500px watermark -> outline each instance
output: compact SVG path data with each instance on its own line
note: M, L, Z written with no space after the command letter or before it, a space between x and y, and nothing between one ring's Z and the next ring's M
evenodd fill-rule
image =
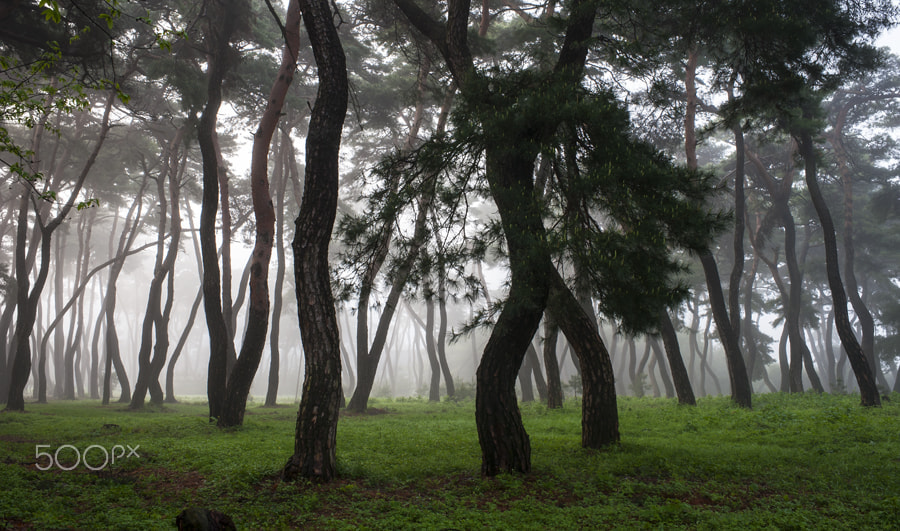
M75 470L81 463L86 468L93 471L102 470L111 464L134 457L139 458L138 450L141 445L115 445L108 449L100 445L90 445L82 451L72 445L61 445L52 453L42 450L50 449L52 445L44 444L35 446L36 469L43 471L50 470L55 466L61 470L68 471ZM63 460L59 459L62 453Z

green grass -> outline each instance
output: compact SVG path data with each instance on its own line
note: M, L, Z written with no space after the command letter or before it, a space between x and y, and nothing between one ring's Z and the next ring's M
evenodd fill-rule
M292 452L295 407L249 409L243 428L223 431L208 424L204 404L179 404L138 414L92 402L31 404L25 413L0 413L0 528L75 529L173 529L175 516L188 505L213 508L231 515L240 529L296 528L331 529L603 529L888 529L900 522L900 395L878 409L861 409L855 396L805 395L757 395L753 411L738 410L724 398L704 398L696 408L678 406L673 400L619 398L622 444L603 452L580 449L580 412L577 402L567 402L565 410L549 410L538 404L523 405L523 418L532 440L533 474L482 478L472 402L431 404L420 400L373 401L380 414L341 417L338 432L338 481L326 485L280 483L277 474ZM35 445L48 445L51 453L67 443L82 451L90 446L139 445L139 458L122 459L98 472L86 469L38 471L35 458ZM102 452L95 448L89 456L93 467L102 462ZM59 454L64 463L74 462L74 453L68 448Z

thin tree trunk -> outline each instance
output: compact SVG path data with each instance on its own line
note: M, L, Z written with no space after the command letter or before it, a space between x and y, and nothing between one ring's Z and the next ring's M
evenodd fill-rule
M441 370L436 350L434 335L434 323L435 319L434 312L434 297L430 287L426 285L425 290L426 321L424 331L426 343L426 350L428 357L431 371L431 375L429 389L429 401L440 401L440 392Z
M680 404L692 405L696 405L696 402L688 373L685 367L678 342L677 334L668 312L664 311L661 320L661 333L674 384L675 390Z
M210 348L207 381L207 391L210 419L216 419L221 415L225 399L228 364L230 335L223 311L222 288L217 252L215 226L219 201L219 155L216 143L217 116L222 100L222 85L227 72L231 66L228 58L232 56L230 42L240 18L237 0L222 0L209 4L210 27L207 31L208 58L207 79L207 101L198 124L198 141L202 158L203 186L200 219L200 238L203 261L203 282L204 304Z
M276 218L276 234L275 249L278 262L274 287L270 335L270 363L266 398L265 405L271 407L276 405L279 382L280 358L280 321L283 304L283 293L286 268L286 255L284 247L284 201L286 188L288 167L286 160L289 156L288 151L292 149L287 131L283 131L280 147L280 163L276 165L274 179L277 183L277 190L275 210Z
M559 330L559 326L548 312L544 313L544 321L543 356L547 375L547 407L551 409L563 408L564 399L560 376L560 371L557 356L557 346Z
M825 243L826 272L835 310L837 330L854 372L860 391L862 406L881 406L881 399L875 383L874 372L870 366L867 358L853 332L847 308L847 298L840 275L835 230L831 215L817 181L816 168L816 154L811 134L803 131L800 135L800 152L805 164L805 176L810 195L821 224Z
M269 324L269 305L268 271L275 234L275 210L272 203L268 175L268 154L288 89L292 82L299 50L300 9L296 1L290 3L287 10L285 43L278 75L271 89L265 110L254 138L251 166L251 192L256 225L255 243L252 255L251 274L249 283L250 295L248 313L248 323L240 354L228 378L226 394L218 424L221 428L242 425L247 398L262 355Z
M10 386L6 410L24 411L24 389L27 384L31 368L31 349L29 339L34 328L38 301L43 290L49 271L52 233L61 225L75 205L86 178L94 164L105 141L110 127L109 122L111 110L116 96L112 90L107 97L99 134L92 151L85 162L67 201L60 209L56 216L45 224L40 225L40 241L41 261L33 287L29 293L30 282L28 276L31 262L25 258L26 231L28 224L28 205L31 198L31 190L26 187L22 195L17 231L16 259L17 309L16 329L14 333L13 364L10 374Z
M448 327L446 281L446 273L441 266L438 272L439 276L438 281L438 300L439 320L438 333L436 341L437 353L441 368L445 385L447 396L451 397L455 396L455 388L446 353L447 329Z

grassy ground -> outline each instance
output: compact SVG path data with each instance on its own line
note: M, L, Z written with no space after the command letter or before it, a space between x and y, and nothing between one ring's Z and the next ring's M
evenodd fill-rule
M605 452L580 449L580 412L576 401L555 412L540 405L523 405L524 421L532 439L534 473L485 479L479 476L479 455L472 402L374 401L377 414L342 417L338 431L339 480L329 485L281 484L277 472L292 452L295 406L249 410L244 427L224 432L207 423L205 405L181 404L141 413L126 412L122 407L101 407L96 401L28 406L26 414L0 413L0 528L174 529L174 517L187 506L214 508L233 517L239 529L302 528L314 529L893 529L900 522L900 395L878 410L858 407L858 397L799 395L765 395L756 397L753 411L735 409L726 398L704 398L696 408L680 407L673 400L620 398L622 444ZM83 451L95 444L108 452L116 445L135 447L138 455L91 472L83 462L70 471L36 469L51 464L48 458L35 459L36 451L53 453L64 444ZM99 469L104 460L103 449L88 449L88 465ZM63 447L58 459L68 469L75 461L75 450Z

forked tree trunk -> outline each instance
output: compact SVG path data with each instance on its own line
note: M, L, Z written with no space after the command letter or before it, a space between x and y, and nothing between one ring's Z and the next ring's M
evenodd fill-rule
M278 75L271 89L265 110L254 138L251 166L251 192L256 224L255 244L253 249L250 268L248 322L240 354L228 378L226 395L218 423L220 427L242 425L247 398L262 355L269 324L269 304L268 271L275 234L275 211L271 199L268 175L268 154L288 89L292 82L299 50L299 40L300 10L295 0L289 4L286 19L285 43Z
M10 384L6 410L24 411L24 390L31 371L31 353L30 340L35 322L38 303L49 272L51 238L56 229L60 226L74 207L85 181L93 166L106 139L110 127L109 120L115 96L112 90L107 97L99 134L94 146L75 181L68 200L60 209L56 216L39 226L41 262L33 286L29 292L30 283L28 276L33 262L25 257L26 236L31 189L26 186L22 194L17 231L16 248L17 314L12 353L14 357L10 377ZM39 217L42 212L35 212Z
M336 474L336 434L341 395L341 373L340 340L328 268L328 249L336 213L339 177L339 155L342 127L347 109L348 85L345 55L333 22L333 14L328 0L299 0L303 21L311 41L318 71L319 87L310 120L306 146L306 175L303 199L295 225L295 235L293 243L298 316L305 355L305 378L296 424L294 452L282 472L283 479L290 480L303 477L319 481L330 481Z
M179 203L180 194L179 177L179 149L186 127L181 127L167 146L165 161L169 187L167 200L166 195L164 175L157 177L157 195L159 199L160 218L157 245L157 260L150 286L146 311L142 325L141 343L138 354L139 370L129 408L134 410L143 408L148 390L154 403L162 403L164 398L159 390L158 377L165 363L169 343L168 324L174 297L173 279L175 262L180 241L181 225ZM164 248L166 221L166 215L170 215L171 237L168 248ZM168 281L165 309L162 302L163 286ZM171 214L167 211L171 204Z
M223 311L221 282L217 251L215 227L219 200L219 159L216 138L217 115L222 101L222 86L226 73L231 66L230 59L232 53L230 42L239 18L236 0L223 0L209 4L210 26L207 31L208 56L207 101L198 124L198 141L202 158L202 195L200 219L200 238L202 255L204 304L210 347L207 380L207 391L210 419L216 419L221 415L225 400L230 336Z

